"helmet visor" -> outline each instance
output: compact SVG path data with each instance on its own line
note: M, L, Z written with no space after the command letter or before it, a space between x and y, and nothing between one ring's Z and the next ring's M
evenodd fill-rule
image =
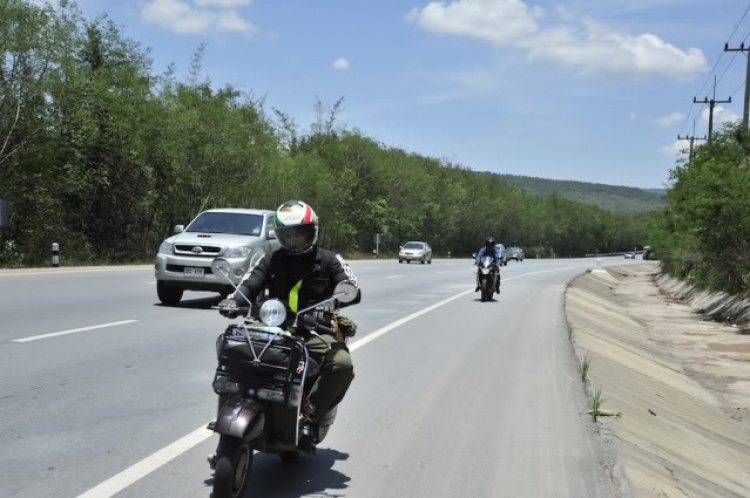
M316 226L312 223L288 227L280 227L276 228L276 235L281 247L290 253L299 254L308 250L314 245L316 238Z

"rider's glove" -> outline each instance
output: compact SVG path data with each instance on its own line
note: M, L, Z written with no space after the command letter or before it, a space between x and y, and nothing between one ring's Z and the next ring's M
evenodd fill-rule
M219 311L221 315L229 318L233 319L237 317L239 312L238 307L234 299L224 299L219 304Z

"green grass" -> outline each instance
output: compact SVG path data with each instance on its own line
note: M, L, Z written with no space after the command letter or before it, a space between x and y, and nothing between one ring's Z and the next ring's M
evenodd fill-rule
M591 358L589 354L587 354L583 359L581 366L581 379L584 384L588 381L588 374L590 369L591 363Z
M601 388L596 388L593 396L590 401L590 409L589 413L593 416L594 421L596 421L598 416L601 416L602 412L602 407L604 400L602 396L602 392Z

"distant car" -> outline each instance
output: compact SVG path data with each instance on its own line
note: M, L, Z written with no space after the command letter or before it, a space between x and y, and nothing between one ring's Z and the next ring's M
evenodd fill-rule
M523 262L525 255L524 251L519 247L515 246L507 249L507 260L514 259L519 262Z
M635 259L635 253L633 252L626 252L624 255L624 259Z
M503 266L507 266L508 262L508 257L507 250L503 244L496 244L495 247L497 250L498 248L501 255L501 265Z
M432 250L428 243L419 241L411 241L404 244L399 251L399 263L407 262L418 261L422 264L431 264L433 255Z
M212 273L211 261L218 256L227 259L230 265L230 276L235 285L239 283L249 268L267 253L277 250L280 246L274 231L274 211L223 208L203 211L185 228L181 225L174 226L174 235L166 239L160 246L155 262L155 271L158 297L163 304L171 306L179 303L185 290L220 292L223 296L234 291L225 279Z

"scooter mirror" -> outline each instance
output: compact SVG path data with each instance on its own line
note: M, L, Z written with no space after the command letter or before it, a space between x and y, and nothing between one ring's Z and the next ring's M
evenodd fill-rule
M231 270L231 265L226 259L222 258L215 258L211 264L211 268L214 274L223 276L227 280L231 281L229 277Z
M347 280L339 283L336 287L334 291L339 302L344 303L349 303L355 300L358 293L358 289L356 285L352 282Z

